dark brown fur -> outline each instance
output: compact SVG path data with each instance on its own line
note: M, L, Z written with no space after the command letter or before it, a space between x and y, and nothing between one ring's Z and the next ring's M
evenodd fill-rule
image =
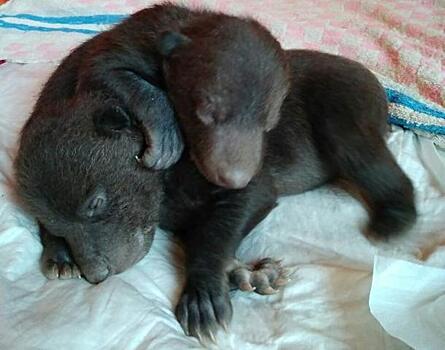
M369 207L371 218L369 228L378 237L386 237L408 228L416 218L413 189L410 181L397 165L385 144L384 137L386 130L387 103L384 91L374 76L360 64L341 57L306 50L291 50L287 54L291 63L292 79L291 90L283 104L277 126L265 134L265 144L260 157L263 161L263 166L244 189L230 190L213 185L205 179L187 156L165 174L165 199L161 214L161 226L179 235L184 243L187 254L187 284L177 309L177 316L184 328L193 335L209 337L218 324L224 324L230 317L231 311L224 271L224 267L233 256L241 240L276 204L276 197L300 193L335 179L345 180L360 190ZM208 141L204 135L200 134L193 142ZM216 123L214 127L224 129L225 125ZM243 123L235 118L232 123Z
M230 319L231 311L225 267L232 258L241 240L276 204L277 197L299 193L338 178L346 179L358 187L370 204L371 216L370 228L381 236L387 236L408 227L415 220L412 185L397 165L383 142L387 109L384 92L373 75L361 65L339 57L303 50L288 51L292 77L291 89L282 106L278 123L273 129L260 135L265 140L254 156L263 161L263 165L245 188L230 190L212 184L202 175L186 152L178 163L170 169L162 172L143 169L133 159L144 147L144 141L134 123L135 114L140 116L139 103L145 106L144 120L139 119L144 132L153 132L147 120L159 121L174 114L164 92L157 87L160 69L147 53L147 64L140 48L153 44L144 41L143 28L164 18L160 7L139 13L113 30L86 43L65 60L46 85L31 117L23 130L19 152L15 165L19 194L32 214L47 228L46 236L56 235L65 239L82 271L89 280L97 282L129 266L148 250L153 232L152 225L159 222L162 227L173 231L182 239L187 255L187 282L176 311L179 320L187 332L195 336L210 337L219 325L225 325ZM181 122L189 144L204 142L210 147L217 147L207 133L194 135L185 125L198 122L182 118ZM217 129L230 133L245 122L243 113L235 113L229 124L234 127L224 129L227 124L210 122L211 134ZM152 99L130 100L130 107L124 101L128 82L135 82L134 91L149 91ZM118 79L108 71L119 72L122 61L135 68L131 79ZM94 136L93 120L102 132L121 135L112 139ZM82 76L92 78L84 92L74 90ZM124 93L124 98L103 92L109 86ZM180 24L186 10L172 8ZM101 70L102 84L95 80L96 68ZM82 64L86 49L92 64ZM143 20L153 13L157 15L146 25ZM238 143L251 142L235 133ZM254 88L252 93L263 94ZM243 152L250 147L239 147Z
M227 285L224 278L223 268L233 256L241 240L275 205L277 197L300 193L333 180L342 179L359 189L368 204L370 213L369 231L379 237L387 237L407 229L415 221L416 213L412 184L397 164L385 145L384 136L387 129L387 103L384 91L374 76L362 65L344 58L312 51L294 50L287 52L292 68L292 82L290 91L283 104L277 126L265 135L265 142L261 158L264 164L245 189L229 190L217 187L204 180L190 161L184 158L175 166L166 181L166 197L161 224L182 236L187 254L187 285L177 309L177 316L184 328L194 335L209 336L215 329L217 323L223 324L229 317L231 311L227 296ZM202 134L193 139L187 134L188 130L185 126L186 139L194 142L209 141ZM213 127L228 132L224 124L217 124ZM235 119L232 123L243 124L242 120ZM250 142L243 138L237 142ZM182 119L182 124L189 122Z
M167 89L187 138L190 153L196 164L209 181L226 188L243 188L259 170L266 132L272 129L278 121L280 107L289 89L289 75L287 61L284 53L276 39L262 26L256 21L209 13L189 22L182 28L180 33L169 32L162 37L159 44L164 57L163 67Z

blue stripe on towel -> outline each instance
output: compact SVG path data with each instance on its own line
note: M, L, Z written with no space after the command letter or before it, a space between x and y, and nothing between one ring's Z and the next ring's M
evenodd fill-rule
M389 102L399 104L409 108L415 111L423 113L439 118L445 119L445 113L429 107L425 104L418 101L398 91L392 89L386 88L386 92Z
M435 125L429 125L416 123L403 118L398 117L398 116L393 114L389 114L388 119L388 121L392 124L398 125L403 127L407 129L414 129L423 131L434 134L445 135L445 126Z
M15 29L23 31L32 31L49 32L56 31L70 33L93 34L97 34L101 32L101 31L96 30L76 28L52 27L48 27L32 26L24 24L12 23L6 22L0 19L0 28Z
M25 19L34 21L43 22L54 24L103 24L110 25L118 23L129 16L127 15L101 15L79 16L71 16L53 17L39 16L28 14L18 14L16 15L0 15L0 18L10 18Z

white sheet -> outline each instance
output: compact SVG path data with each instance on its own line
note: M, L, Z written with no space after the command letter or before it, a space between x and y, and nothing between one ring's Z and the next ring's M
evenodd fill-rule
M416 349L435 350L443 349L445 342L445 330L443 326L445 322L445 269L412 263L407 261L378 256L375 261L372 287L370 297L370 308L372 313L387 331L405 341ZM440 254L442 262L445 252L442 247Z
M235 291L233 298L234 317L227 334L221 332L217 335L218 349L406 349L406 345L388 335L369 312L368 299L371 282L373 258L376 253L412 259L430 255L445 237L445 189L440 189L434 173L427 170L432 164L422 153L421 141L414 134L397 129L389 138L390 147L416 187L420 216L419 223L410 233L388 244L371 245L359 232L367 217L361 205L340 190L328 187L281 200L279 206L244 242L239 252L240 257L247 261L266 256L283 259L283 264L293 272L292 281L278 295L267 297ZM94 287L83 280L61 281L47 281L39 271L38 261L41 248L34 223L16 206L10 193L11 164L18 132L31 110L33 102L41 86L54 66L47 64L8 64L0 65L0 79L2 86L0 99L0 349L96 349L101 348L126 349L197 349L202 347L195 339L184 336L172 313L180 288L182 275L172 263L172 254L179 254L177 245L168 239L168 235L158 232L151 252L134 267Z

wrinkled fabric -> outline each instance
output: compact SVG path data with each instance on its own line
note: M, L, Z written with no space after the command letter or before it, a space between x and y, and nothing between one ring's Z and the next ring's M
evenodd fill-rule
M445 322L445 271L444 267L445 257L445 250L442 245L428 260L434 260L434 264L440 261L441 268L385 257L377 256L375 260L372 287L370 295L370 309L372 313L389 333L404 341L415 349L436 350L444 349L445 341L445 331L442 326Z

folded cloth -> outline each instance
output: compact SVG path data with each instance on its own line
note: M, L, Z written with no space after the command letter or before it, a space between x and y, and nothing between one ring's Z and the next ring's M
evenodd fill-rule
M389 109L388 122L395 125L411 130L420 135L431 139L434 143L442 148L445 148L445 109L431 102L423 100L420 96L416 96L407 89L399 84L397 84L378 74L379 81L384 85L389 103Z

